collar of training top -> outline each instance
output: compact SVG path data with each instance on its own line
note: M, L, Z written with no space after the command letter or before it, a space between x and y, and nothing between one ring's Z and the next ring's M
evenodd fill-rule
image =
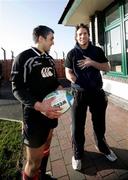
M39 56L46 55L47 57L47 53L45 52L42 53L41 51L36 48L32 47L30 48Z

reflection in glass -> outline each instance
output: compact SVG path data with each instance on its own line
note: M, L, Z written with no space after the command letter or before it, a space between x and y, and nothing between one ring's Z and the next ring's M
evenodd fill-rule
M110 25L112 22L120 18L119 9L116 7L118 6L114 6L111 10L111 11L106 14L106 26Z
M127 65L127 69L128 67L128 19L125 23L125 30L126 44L126 51Z
M125 15L125 16L128 15L128 0L126 0L125 3L124 9Z
M106 43L107 47L106 46L107 50L107 56L110 62L111 66L111 70L114 71L118 72L122 72L122 65L121 50L121 45L120 30L120 26L119 26L115 28L114 28L111 30L107 32L107 45Z

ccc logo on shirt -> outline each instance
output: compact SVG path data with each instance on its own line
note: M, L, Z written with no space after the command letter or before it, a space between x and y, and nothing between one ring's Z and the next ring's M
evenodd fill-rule
M42 67L41 74L43 78L48 77L49 77L53 76L52 67L44 67L43 69Z

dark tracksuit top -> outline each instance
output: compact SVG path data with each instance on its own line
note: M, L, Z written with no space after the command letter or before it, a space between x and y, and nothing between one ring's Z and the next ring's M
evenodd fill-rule
M65 67L72 69L76 77L77 78L75 83L77 84L86 91L94 91L97 89L101 89L103 84L102 81L101 75L99 70L93 67L89 67L85 68L82 70L78 67L77 62L78 64L78 60L85 59L84 56L90 57L93 60L97 62L102 63L108 62L108 60L105 56L103 50L99 47L92 45L90 41L88 48L86 49L81 49L81 48L77 43L75 46L67 55L67 57L65 63Z
M36 122L35 118L36 120L39 114L39 117L44 119L44 123L43 126L46 127L53 128L57 126L57 122L58 121L49 119L39 112L35 111L33 107L36 101L40 101L41 102L46 95L51 92L55 90L56 90L59 85L59 83L57 79L56 74L54 62L51 56L46 53L45 53L41 55L41 52L39 50L35 48L31 48L23 52L16 57L13 63L11 75L12 83L12 90L14 95L21 103L23 107L23 109L24 121L28 123L31 121L30 123L33 123L33 125L39 123L38 120ZM33 117L36 116L37 114L37 117Z
M65 66L73 71L76 77L76 81L75 84L71 84L73 88L74 96L74 103L72 107L72 140L74 152L75 159L81 159L83 155L84 151L84 147L85 139L84 131L86 118L87 109L88 105L92 116L93 127L98 141L98 146L103 153L104 151L102 148L104 142L105 128L105 113L107 105L107 99L105 93L102 88L103 82L102 83L102 78L99 70L93 67L87 67L81 70L77 65L78 61L78 60L85 59L84 56L90 57L93 60L97 62L102 63L108 62L107 58L106 58L102 49L96 46L93 46L90 41L88 48L87 46L87 49L81 49L81 48L77 43L76 45L67 55L66 61L65 62Z

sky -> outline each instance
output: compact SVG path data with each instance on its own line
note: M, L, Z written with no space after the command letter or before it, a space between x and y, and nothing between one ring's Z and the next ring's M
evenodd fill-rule
M11 51L13 51L15 56L17 55L24 50L29 48L34 45L34 43L32 39L32 32L35 27L39 25L45 25L51 27L54 31L55 32L54 37L55 37L54 42L54 46L52 46L50 53L53 57L54 58L62 58L63 56L63 51L65 55L66 55L68 51L72 48L73 48L75 42L74 38L75 28L62 25L63 24L58 24L58 22L68 2L68 0L0 0L0 59L3 59L3 52L1 48L1 47L5 49L7 58L11 58Z

